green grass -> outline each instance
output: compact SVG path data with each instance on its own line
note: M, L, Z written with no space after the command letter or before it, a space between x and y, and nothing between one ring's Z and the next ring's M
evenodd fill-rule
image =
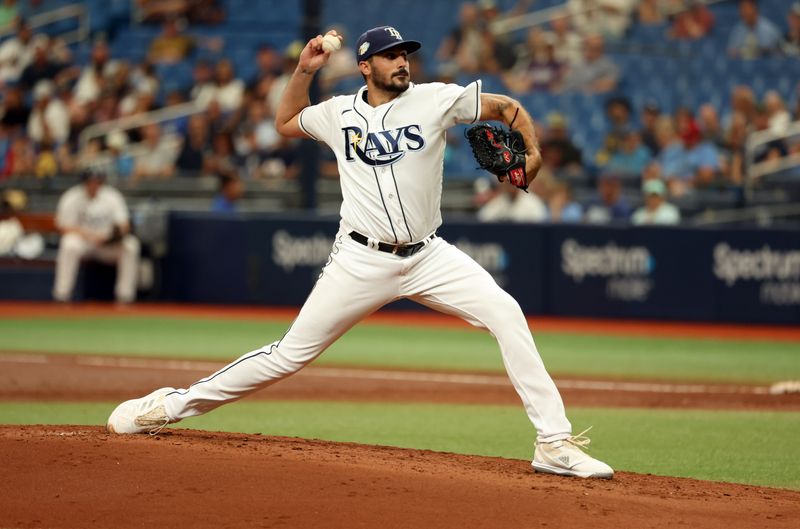
M797 463L800 459L800 413L766 412L611 409L576 409L569 412L576 432L594 423L591 453L619 470L800 489L800 476L797 472ZM521 407L417 404L298 402L267 402L251 401L227 406L207 415L182 421L181 427L346 441L530 460L534 433ZM0 402L0 424L103 424L114 405L110 403L28 403Z
M540 351L551 372L588 375L744 382L766 382L800 378L800 347L797 343L774 342L739 342L703 339L623 337L542 332L535 334ZM157 317L126 316L120 317L9 319L0 320L0 351L109 354L196 358L231 359L279 338L287 328L289 321L267 321L263 322ZM449 370L502 371L503 367L496 343L488 333L472 329L415 327L380 325L361 325L355 327L336 343L317 362L322 365L347 365Z

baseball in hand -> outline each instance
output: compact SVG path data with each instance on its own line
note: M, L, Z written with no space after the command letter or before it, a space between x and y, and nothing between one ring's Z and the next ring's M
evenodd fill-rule
M330 34L326 34L323 38L322 43L322 47L323 51L328 52L333 52L341 48L341 43L340 39L336 36Z

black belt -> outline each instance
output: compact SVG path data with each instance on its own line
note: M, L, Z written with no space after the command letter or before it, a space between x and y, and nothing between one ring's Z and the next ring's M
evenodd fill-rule
M377 249L380 251L393 254L402 257L408 257L415 254L421 249L432 239L436 237L436 234L433 234L428 241L422 241L411 244L392 244L381 242L378 243ZM369 246L369 241L368 237L357 232L353 231L348 234L353 240L365 246Z

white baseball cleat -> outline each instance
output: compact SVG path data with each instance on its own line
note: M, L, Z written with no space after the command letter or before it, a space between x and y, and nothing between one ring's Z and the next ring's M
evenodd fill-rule
M164 399L167 394L175 390L174 388L167 387L158 389L144 397L123 402L111 414L107 422L107 432L118 434L132 434L143 433L158 434L169 422L177 422L170 420L165 411Z
M541 442L537 444L533 460L531 464L535 471L560 475L587 478L596 478L611 479L614 473L613 469L605 463L591 457L582 451L591 441L583 435L588 429L580 434L561 440L548 443Z

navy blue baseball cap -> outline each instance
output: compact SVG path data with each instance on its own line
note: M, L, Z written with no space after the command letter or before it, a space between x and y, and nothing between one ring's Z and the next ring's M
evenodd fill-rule
M406 50L409 54L413 53L420 49L422 45L420 42L412 40L405 40L395 28L390 26L381 26L371 29L362 34L359 38L356 45L357 57L358 62L366 60L373 55L395 47L401 47Z

